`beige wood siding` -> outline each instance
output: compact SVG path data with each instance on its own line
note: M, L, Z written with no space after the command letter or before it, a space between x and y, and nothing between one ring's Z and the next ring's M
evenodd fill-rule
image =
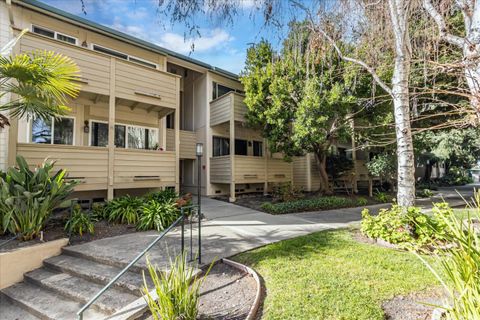
M294 157L293 160L292 164L293 168L293 184L298 187L302 188L306 190L309 188L307 174L308 176L308 163L306 155L301 157Z
M68 177L73 178L82 182L74 188L78 191L87 190L101 190L107 188L107 172L108 154L106 148L96 147L65 146L61 145L28 144L17 143L17 154L21 155L25 158L27 162L32 168L43 162L47 158L56 161L55 167L57 170L62 169L67 170Z
M230 121L231 103L231 98L229 94L228 94L214 100L210 104L210 126L214 126L222 123Z
M114 160L114 182L115 188L144 188L166 186L175 186L175 180L176 176L175 167L175 153L166 151L146 150L116 149Z
M45 51L43 50L52 51L62 54L71 58L75 61L80 69L80 74L82 79L81 86L82 91L90 92L105 95L109 95L110 71L110 58L106 56L81 47L53 40L27 32L20 40L20 51L22 52Z
M222 156L220 157L214 157L210 158L210 181L213 183L229 183L231 180L231 169L230 156Z
M367 169L365 160L356 160L355 163L355 169L358 181L367 181L369 178L368 170Z
M236 121L246 122L245 121L245 115L247 112L247 107L243 101L245 97L246 96L236 93L231 93L234 97L234 116Z
M196 150L195 152L197 138L195 132L183 130L180 130L180 159L196 159ZM175 129L167 129L166 136L166 145L168 151L175 151Z
M247 156L241 156L237 155L235 158L235 183L261 183L265 181L265 158L261 157Z
M176 109L176 95L179 88L176 88L176 77L173 75L129 62L116 59L116 96L125 99L160 106Z
M292 181L292 163L287 162L280 159L268 159L267 165L268 167L268 182L287 182Z

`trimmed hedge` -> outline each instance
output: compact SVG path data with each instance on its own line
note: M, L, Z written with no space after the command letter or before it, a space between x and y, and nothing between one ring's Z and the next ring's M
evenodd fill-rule
M357 204L354 200L346 198L333 196L325 196L327 197L322 197L310 199L306 199L277 203L266 202L261 205L262 210L272 214L281 214L299 212L308 211L323 210L340 208L351 207L355 206Z

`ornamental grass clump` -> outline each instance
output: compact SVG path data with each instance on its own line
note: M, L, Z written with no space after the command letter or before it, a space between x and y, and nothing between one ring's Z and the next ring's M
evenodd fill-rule
M54 173L53 169L55 161L45 161L32 171L25 160L22 156L17 156L16 161L17 165L8 169L6 172L0 172L0 219L1 233L8 232L15 235L18 235L20 239L25 241L30 240L36 237L44 227L46 222L53 210L61 205L73 191L73 189L77 182L65 180L66 171L62 169Z
M480 319L480 239L478 225L480 217L480 192L476 191L474 195L474 200L470 207L471 210L466 220L459 219L452 210L446 210L443 215L439 215L438 219L445 225L446 232L442 235L443 241L439 244L436 259L439 262L440 268L439 272L428 262L421 256L416 254L435 275L448 293L449 299L446 306L439 306L445 311L447 319ZM435 227L430 225L425 226L433 232ZM444 241L450 245L447 246L442 245Z
M146 278L144 273L144 285L142 290L148 305L149 309L154 320L193 320L197 319L198 313L198 307L200 292L200 287L205 279L210 270L209 268L203 277L199 277L195 272L195 268L188 265L186 255L178 255L174 260L170 262L170 270L167 272L161 270L156 266L152 265L147 258L147 263L149 274L154 286L152 292L148 286Z

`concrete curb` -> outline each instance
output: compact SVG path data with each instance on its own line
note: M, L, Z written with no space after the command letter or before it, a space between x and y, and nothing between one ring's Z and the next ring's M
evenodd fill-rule
M220 260L226 264L232 267L247 273L251 275L254 279L256 283L257 287L255 299L253 304L245 320L252 320L256 319L258 311L260 307L262 300L262 283L259 276L256 271L251 268L247 266L231 260L224 258Z

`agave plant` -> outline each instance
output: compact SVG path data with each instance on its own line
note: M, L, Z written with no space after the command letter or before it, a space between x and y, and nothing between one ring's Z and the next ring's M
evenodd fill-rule
M44 227L46 221L54 209L61 205L72 192L76 181L65 181L66 171L62 169L53 174L54 161L45 161L32 172L29 167L23 156L16 156L17 165L8 169L5 173L0 173L0 204L0 213L2 232L7 231L16 235L20 235L21 240L30 240L37 236Z
M76 97L80 87L74 80L78 79L79 69L75 62L68 57L48 51L40 51L12 56L6 56L26 31L24 30L18 37L10 41L5 47L1 48L0 65L0 97L7 94L12 94L16 98L0 106L0 111L6 110L10 111L10 116L17 117L30 117L46 119L65 114L69 109L66 105L68 97ZM8 118L0 113L0 128L9 124Z

